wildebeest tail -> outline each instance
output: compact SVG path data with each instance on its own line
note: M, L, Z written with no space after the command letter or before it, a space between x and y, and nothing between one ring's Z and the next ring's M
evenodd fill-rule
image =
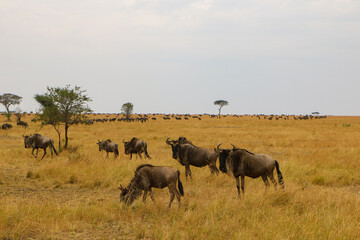
M180 179L180 172L178 169L177 173L178 171L178 185L179 191L182 196L184 196L184 191L182 183Z
M54 146L54 142L52 140L51 142L51 146L55 154L58 155L58 154Z
M283 187L281 188L284 188L284 182L282 174L279 168L279 165L277 161L275 159L275 165L278 177L279 184Z
M145 156L150 159L151 159L151 158L147 151L147 144L145 144L144 148Z

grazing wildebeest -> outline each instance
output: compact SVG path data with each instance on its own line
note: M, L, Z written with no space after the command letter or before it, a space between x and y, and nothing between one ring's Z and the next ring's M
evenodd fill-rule
M51 152L51 156L53 156L53 150L57 156L58 155L54 146L54 142L51 138L44 136L39 135L41 134L33 134L35 135L25 136L23 134L24 140L25 148L32 148L32 155L37 159L38 149L41 148L44 150L44 154L41 159L42 160L46 154L46 148L49 147ZM34 155L34 151L35 149L37 150L36 153L36 155Z
M120 196L120 200L131 206L134 200L140 196L142 191L144 191L143 198L144 203L147 197L148 192L149 192L151 199L155 202L151 188L158 188L162 189L166 187L169 187L170 197L169 208L170 208L175 195L178 201L178 207L180 208L181 203L180 200L180 195L183 196L184 192L182 183L180 180L180 171L172 167L162 166L155 166L148 164L142 164L135 169L135 175L129 184L126 188L123 188L121 184L119 188L121 191ZM178 188L177 190L176 183L178 183Z
M23 121L18 121L17 124L18 126L22 126L26 128L28 127L28 123Z
M98 140L99 150L99 151L104 150L105 150L107 154L106 157L109 157L109 152L114 152L115 158L118 157L119 153L118 148L118 144L117 144L113 142L112 143L110 139L106 139L108 140L102 141Z
M125 151L125 153L126 155L130 154L130 159L132 159L132 154L138 154L142 159L141 153L144 153L145 158L147 158L151 159L147 151L147 143L144 141L135 137L133 137L130 141L126 142L123 140Z
M4 130L11 129L12 127L12 125L8 123L4 123L2 126L3 131Z
M269 177L276 190L277 183L273 176L273 172L275 168L277 172L279 184L284 188L284 183L282 174L279 168L279 164L276 160L265 154L258 154L252 153L244 149L236 148L233 144L233 149L218 149L221 144L216 148L219 153L220 171L221 171L235 178L239 197L240 197L240 188L239 177L241 177L241 190L244 195L244 180L245 176L253 178L257 178L261 176L267 189L270 185L268 179Z
M189 143L182 143L178 141L169 141L169 137L166 142L166 143L172 147L173 157L174 159L178 160L181 165L185 166L185 173L186 179L189 174L192 179L191 169L190 171L190 165L197 167L203 167L208 165L212 174L217 173L217 175L219 171L216 166L216 162L218 157L218 153L207 149L201 148Z

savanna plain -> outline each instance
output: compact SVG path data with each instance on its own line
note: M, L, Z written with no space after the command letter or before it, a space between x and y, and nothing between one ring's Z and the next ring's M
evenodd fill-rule
M213 118L202 116L202 121L192 117L188 120L163 120L160 116L145 123L135 122L110 122L71 126L69 130L69 148L52 158L49 152L41 161L42 149L37 160L31 154L31 149L24 149L23 134L38 133L53 138L58 149L57 135L53 127L31 122L33 115L28 115L21 119L30 123L28 128L17 126L14 117L11 122L13 129L0 131L0 238L5 239L233 239L360 239L360 117L329 116L323 119L301 120L268 120L250 116ZM193 179L186 179L184 167L172 158L171 147L164 142L168 137L176 139L180 136L184 136L197 146L212 149L222 142L222 148L232 148L231 144L256 153L266 153L279 161L286 188L275 191L272 185L266 190L261 178L255 179L245 177L245 196L238 197L234 178L222 173L211 175L209 167L199 168L191 167ZM142 163L157 165L172 166L180 170L185 194L181 199L181 209L177 208L176 198L169 210L169 193L167 189L153 189L156 204L149 197L144 204L140 198L130 206L123 204L119 197L119 184L126 186L134 175L135 168ZM125 155L122 140L130 140L134 136L146 141L151 159L142 159ZM119 144L120 155L116 159L112 153L108 159L105 152L99 152L97 141L109 139ZM105 115L90 115L89 118L105 118ZM5 123L5 117L0 115L0 124Z

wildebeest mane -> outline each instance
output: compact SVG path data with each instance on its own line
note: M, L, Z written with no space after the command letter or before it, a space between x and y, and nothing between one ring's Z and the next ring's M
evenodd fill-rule
M245 149L237 148L233 150L235 151L239 150L244 151L249 154L254 155L255 155L255 154Z
M130 140L130 144L131 146L133 142L137 140L137 139L138 138L134 137Z
M136 173L142 168L147 166L150 167L155 167L153 165L149 164L142 164L138 166L135 171Z

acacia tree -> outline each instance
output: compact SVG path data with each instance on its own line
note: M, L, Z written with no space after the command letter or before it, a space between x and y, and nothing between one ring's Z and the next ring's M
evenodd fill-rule
M11 115L10 110L10 106L13 105L17 105L21 103L22 97L18 96L14 94L9 93L5 93L2 95L0 95L0 103L1 103L5 106L7 113L5 114L8 119L9 122L10 120Z
M129 102L124 104L123 103L121 110L123 114L125 114L127 120L130 119L130 116L133 112L133 104Z
M225 100L216 100L214 103L214 105L218 105L219 107L218 111L219 109L219 119L221 115L221 109L223 106L227 106L228 104L229 103Z
M35 95L35 100L39 103L41 104L41 113L37 113L37 119L35 119L43 122L43 124L47 124L53 126L58 135L59 147L59 152L61 152L61 132L60 127L62 122L61 121L61 117L60 113L58 109L51 98L49 96L41 95Z
M76 85L72 90L68 84L65 88L56 87L58 88L53 88L47 87L48 92L42 95L36 95L35 98L42 106L42 113L39 115L48 120L46 121L55 127L61 124L64 125L65 135L65 141L64 148L66 149L68 146L68 130L71 125L84 121L85 116L83 115L92 111L86 103L92 100L85 94L86 90L82 90Z

